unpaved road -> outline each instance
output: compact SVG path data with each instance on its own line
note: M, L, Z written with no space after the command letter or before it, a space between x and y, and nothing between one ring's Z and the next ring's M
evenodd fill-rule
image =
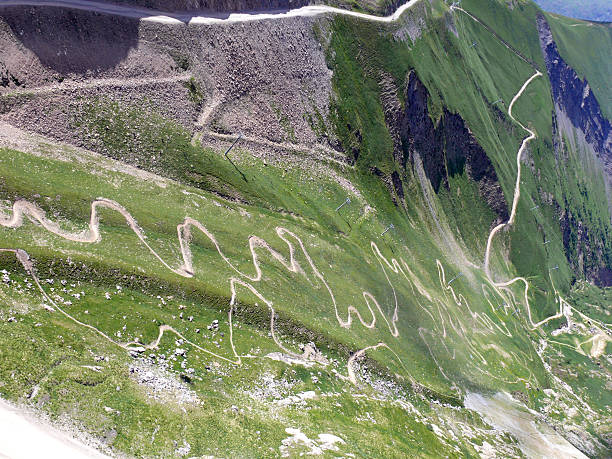
M44 458L79 459L88 458L110 458L96 450L77 441L66 434L55 429L31 415L27 414L0 398L0 458L21 459Z
M542 75L536 68L536 73L531 76L523 85L511 101L508 111L510 118L518 124L524 130L529 133L528 137L524 138L518 151L516 156L517 172L513 201L509 220L505 223L500 224L493 229L488 237L485 255L484 268L486 275L491 279L489 268L489 263L491 246L494 235L500 230L506 226L511 226L514 222L516 215L517 208L520 196L521 172L521 161L522 155L528 144L532 140L536 138L536 133L527 128L514 117L512 113L512 108L531 82Z
M55 83L47 86L18 89L11 89L5 93L10 96L23 95L42 95L79 90L95 88L111 88L115 87L128 88L135 88L150 85L180 82L186 82L194 77L190 74L181 74L176 76L156 78L117 78L89 79L85 81L70 81L59 83Z
M405 10L416 4L420 0L410 0L398 8L392 15L384 17L371 15L322 5L310 6L289 10L277 10L235 13L198 12L188 13L171 13L123 5L117 5L85 0L0 0L0 6L48 6L68 8L126 17L149 21L166 23L205 24L246 22L270 19L279 19L300 16L305 17L322 15L327 13L347 15L377 22L392 22L398 19Z

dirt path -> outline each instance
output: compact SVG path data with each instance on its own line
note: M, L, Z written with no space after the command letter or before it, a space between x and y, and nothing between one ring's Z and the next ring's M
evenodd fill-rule
M172 332L199 350L234 364L241 364L241 358L236 351L233 340L232 314L237 295L236 287L245 287L266 304L270 311L270 329L272 337L278 346L285 352L296 358L302 357L285 347L275 334L274 321L275 311L271 303L251 284L262 280L262 272L258 251L262 249L285 268L289 272L309 277L296 259L296 242L299 253L305 258L311 271L327 290L339 325L344 328L351 328L355 317L364 328L372 329L376 327L377 315L381 316L392 337L399 337L399 332L396 325L399 307L394 287L386 272L386 268L409 279L400 264L394 258L390 261L383 256L375 242L371 241L371 249L377 259L393 293L394 301L394 311L390 321L386 316L380 304L372 294L366 291L362 292L369 318L365 318L353 304L346 307L346 315L342 317L333 291L309 254L301 238L289 230L281 227L276 228L277 236L288 246L289 256L285 256L271 247L264 239L252 235L248 241L254 272L249 273L240 271L224 253L214 235L200 222L188 216L177 228L177 235L181 253L182 263L176 267L165 261L147 241L146 236L133 217L123 206L112 200L101 198L92 202L88 229L78 232L72 232L64 229L56 222L47 218L46 213L35 204L24 200L14 201L11 215L0 214L0 226L16 229L22 226L27 218L37 223L47 231L69 241L80 243L98 243L101 239L98 211L102 208L110 209L120 214L144 246L165 268L182 277L193 277L195 273L190 245L193 229L198 230L206 236L215 247L218 254L239 277L229 277L231 295L229 316L230 330L230 341L234 358L230 359L203 348L183 337L178 331L167 325L160 326L158 338L154 342L144 346L145 349L156 348L165 332ZM24 250L16 249L0 249L1 251L14 253L28 274L32 276L38 288L47 301L68 318L76 323L93 331L105 339L127 350L143 347L142 343L128 342L118 342L97 328L80 321L68 313L44 291L34 269L32 261Z
M21 227L25 216L39 223L48 231L70 241L82 243L97 243L100 237L97 208L108 208L121 214L129 226L149 252L167 269L182 277L193 277L194 269L189 244L192 228L199 230L213 243L219 255L238 276L229 278L231 293L231 306L235 304L237 287L247 288L267 305L271 313L270 325L272 337L282 350L294 356L299 356L285 348L274 333L274 310L271 302L266 300L250 283L261 281L262 276L257 250L263 249L290 272L307 276L295 258L295 247L289 239L295 241L314 275L326 288L330 296L338 324L344 328L350 328L355 317L364 328L375 329L377 313L383 318L392 336L397 338L399 334L396 324L398 317L398 305L395 290L384 267L409 279L401 265L394 259L390 262L382 255L373 241L372 249L394 294L395 306L391 320L387 319L376 299L368 292L364 291L363 296L370 319L365 319L353 305L347 306L345 317L341 316L332 290L310 257L301 239L285 228L276 228L278 237L287 244L289 251L288 259L272 248L263 239L253 236L248 240L255 273L247 274L239 271L224 254L214 236L203 224L189 217L176 227L183 263L177 267L171 266L149 245L144 234L131 214L121 204L102 198L92 202L88 229L79 233L75 233L64 230L56 223L46 218L45 213L34 204L26 201L18 201L13 204L13 214L9 217L0 217L0 225L12 228ZM278 19L291 16L311 16L329 13L342 14L380 22L391 22L397 20L406 9L416 4L419 0L411 0L400 7L390 16L380 17L323 6L312 6L281 12L195 16L169 16L143 9L79 0L59 0L50 2L39 0L9 0L0 2L0 6L19 5L49 5L87 10L160 22L187 22L192 23L239 22L268 19ZM525 282L524 295L529 318L534 329L564 314L563 306L568 304L562 302L559 313L540 322L533 324L528 297L528 282L520 276L509 281L496 283L490 278L489 261L493 238L500 230L514 222L520 197L521 157L529 142L537 135L514 118L512 111L514 105L532 81L542 75L537 69L535 73L526 81L513 98L508 111L509 116L529 134L522 142L516 156L517 176L511 213L508 222L496 226L488 237L484 263L485 273L495 287L503 289L517 282ZM80 84L75 83L38 89L42 92L99 85L113 85L118 82L107 80ZM118 343L96 328L78 321L56 305L58 310L75 322L91 329L106 339L126 349L138 343ZM383 346L389 348L384 342L359 350L349 361L349 377L352 373L351 363L368 350ZM228 361L239 364L240 360L232 341L232 348L235 359L228 359L191 343L194 347ZM171 332L183 337L171 327L165 325L160 327L158 338L148 348L156 347L165 332ZM34 275L33 270L26 264L27 253L7 248L15 253L29 273ZM461 11L477 22L482 24L479 20L461 8L452 6L452 10ZM524 61L528 61L506 44L509 49ZM133 85L143 84L144 80L133 80ZM54 303L38 284L40 289L47 299ZM167 81L164 79L150 79L151 82ZM231 334L231 308L229 316Z
M505 297L500 290L507 290L514 299L513 293L507 288L518 282L524 283L523 298L526 308L528 321L533 331L550 321L565 316L569 324L572 316L575 312L584 320L591 324L598 331L593 337L581 344L577 344L574 350L583 353L579 346L593 340L590 356L596 358L604 352L607 343L612 341L608 325L592 319L574 308L563 298L556 288L551 276L552 286L559 305L559 312L534 324L529 299L529 283L525 278L520 276L504 282L495 282L492 278L489 267L491 247L493 238L501 229L514 223L516 216L518 202L520 198L521 170L521 157L529 142L536 137L536 133L526 127L512 115L512 110L514 105L524 92L531 82L542 75L536 66L500 39L508 48L524 61L531 65L535 72L523 85L515 95L510 103L508 111L510 118L529 134L522 142L516 156L517 170L517 175L511 212L508 222L500 224L493 229L488 237L484 263L484 271L491 284L501 296ZM560 453L565 457L586 457L562 438L556 446L547 441L545 435L539 434L547 445L554 447L555 454ZM522 437L522 428L515 432L512 427L514 423L507 424L507 420L503 419L505 430L510 431L518 437L523 447L528 449L541 447L540 442L533 443L529 440L535 435L529 435L528 438ZM553 379L574 398L579 401L586 410L592 413L594 412L587 403L553 373L549 372ZM497 408L500 418L509 416L507 410L489 406L486 412L492 412ZM450 9L461 11L474 20L489 29L471 14L459 7L454 6ZM538 350L539 357L544 362L542 356ZM466 407L469 407L466 398Z
M280 149L284 151L290 151L296 154L308 155L314 160L326 162L331 162L345 168L354 168L349 162L346 156L332 149L319 144L315 148L305 145L297 144L286 142L277 142L262 138L258 138L242 135L241 140L241 146L247 150L259 147L276 149ZM225 134L212 131L200 131L202 137L210 137L217 140L232 142L236 140L236 135Z
M599 332L611 341L608 327L604 324L589 318L581 312L576 310L562 297L553 284L553 288L559 304L559 312L536 323L533 321L528 294L529 290L529 283L525 278L520 276L504 282L495 282L491 276L489 263L493 238L500 230L513 224L516 218L517 208L521 191L521 159L524 151L532 140L536 138L536 133L526 127L514 117L513 112L514 105L532 82L543 74L531 62L503 41L499 39L511 51L534 69L535 73L526 81L513 98L508 109L508 116L529 135L524 138L516 155L517 174L510 217L508 221L498 225L490 232L487 243L484 260L484 271L491 284L497 288L505 289L518 282L524 283L524 300L527 311L528 320L533 330L552 320L565 316L569 319L569 315L575 312L594 323ZM460 7L452 6L451 10L460 11L489 30L489 28L478 19ZM603 341L597 340L598 346Z
M189 74L182 74L176 76L153 78L129 78L125 79L117 78L91 79L82 82L78 81L69 81L36 87L31 87L19 89L12 89L0 95L4 96L27 95L44 95L67 91L96 88L115 87L130 88L160 84L189 81L188 80L193 77Z
M508 113L511 119L521 126L529 135L522 142L516 156L517 172L514 194L510 216L508 222L497 225L491 232L487 241L484 264L484 269L487 277L491 278L489 267L489 263L492 240L496 233L506 226L511 226L514 222L516 215L517 208L520 197L521 171L521 157L529 142L536 138L536 133L532 131L524 126L513 117L512 110L514 105L532 81L543 75L536 69L536 73L527 80L513 98L509 106Z
M371 21L387 23L395 21L401 16L404 11L421 0L409 0L398 8L392 15L384 17L351 11L323 5L309 6L288 10L282 10L278 9L237 13L215 13L211 12L177 13L171 13L143 8L124 5L118 5L93 1L82 0L0 0L0 6L50 6L82 10L155 22L174 24L200 24L235 23L294 17L312 17L331 13L351 16Z

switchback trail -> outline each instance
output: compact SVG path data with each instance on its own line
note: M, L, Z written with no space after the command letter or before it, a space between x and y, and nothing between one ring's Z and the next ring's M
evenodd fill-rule
M301 356L283 346L275 333L274 322L276 314L272 302L266 299L251 283L262 281L263 276L258 251L262 249L291 273L307 276L296 258L296 247L290 239L296 242L300 252L307 262L313 274L325 287L330 297L339 326L350 329L355 317L366 329L375 329L377 322L377 314L381 316L392 337L396 338L400 335L396 325L398 319L398 300L392 283L384 267L409 279L404 270L394 258L390 261L383 256L375 242L371 241L371 250L377 259L393 293L394 307L392 316L389 320L376 299L371 293L363 290L362 295L370 316L369 320L364 318L357 308L348 304L346 316L341 316L335 296L331 288L313 261L300 237L289 230L281 227L276 228L277 235L287 245L289 253L288 258L274 249L264 240L256 236L251 236L248 241L254 272L248 273L240 271L224 253L214 235L200 222L190 217L186 217L182 224L177 225L177 235L181 253L182 265L173 266L162 258L148 242L146 236L133 217L123 206L109 199L99 198L91 203L91 212L87 231L73 232L61 228L59 224L47 218L46 213L35 204L21 199L13 203L11 215L7 216L0 213L0 226L17 229L22 226L26 217L39 224L47 231L69 241L91 244L101 241L100 226L98 212L101 208L110 209L120 214L143 245L165 268L182 277L193 277L195 272L190 244L194 227L207 237L214 246L218 254L237 275L229 278L231 292L230 309L228 316L230 328L230 340L234 359L229 359L199 346L188 340L177 331L168 325L160 325L158 338L154 342L144 346L140 343L132 342L126 343L118 342L97 328L82 322L69 314L44 291L35 272L33 264L26 252L20 249L0 249L0 252L13 252L27 273L33 277L37 286L43 295L57 310L76 323L90 329L109 341L127 350L143 347L147 349L156 348L165 332L169 331L174 333L196 348L226 361L241 364L241 358L236 351L233 340L232 316L237 294L237 287L244 287L266 304L270 312L270 331L275 343L285 352L297 358ZM386 343L378 343L376 347L384 346L390 348Z
M381 316L392 337L396 338L400 335L397 326L399 308L396 292L387 274L387 270L400 274L410 283L408 266L393 259L389 261L381 254L375 242L371 241L371 248L392 290L395 303L391 319L387 318L373 295L366 291L361 292L370 316L366 320L353 305L347 306L345 315L341 315L332 290L308 253L302 241L297 235L282 227L276 228L276 234L287 246L290 255L286 257L274 249L265 240L253 235L248 240L254 271L250 273L241 272L224 254L214 235L201 223L189 217L176 227L183 264L175 266L163 259L147 241L144 233L132 215L118 203L104 198L99 198L92 202L88 229L78 233L64 230L55 222L47 218L44 211L33 203L23 200L14 202L11 216L0 215L0 226L17 228L22 225L26 216L39 224L46 230L67 240L82 243L96 243L101 239L97 208L107 208L119 213L147 250L167 269L180 276L191 277L195 275L190 245L192 229L197 229L206 236L215 247L218 254L235 274L229 277L231 295L229 316L231 345L234 358L223 357L186 340L197 349L238 365L241 360L234 347L232 331L232 314L237 295L237 287L244 287L266 304L270 311L270 326L272 337L279 347L292 356L301 357L285 348L274 333L274 322L275 312L271 302L264 298L251 283L262 281L262 273L257 253L262 249L289 272L307 276L295 257L296 249L304 257L315 278L324 285L330 297L338 324L344 328L350 328L355 317L368 330L376 327L377 315ZM160 22L185 22L193 23L240 22L296 16L311 16L329 13L342 14L380 22L391 22L397 20L406 9L416 4L419 0L412 0L404 4L392 15L384 18L323 6L306 7L286 12L200 16L190 16L181 20L179 16L152 16L149 10L78 0L45 1L41 0L5 1L0 0L0 7L14 5L46 5L79 9L109 14L113 14ZM496 282L492 279L489 267L491 247L494 236L502 229L515 221L520 193L521 157L529 142L535 138L536 134L516 120L512 113L513 106L533 81L542 75L536 68L535 73L526 81L513 98L508 111L510 117L529 134L522 142L516 156L517 174L511 213L508 222L496 226L489 235L485 254L484 271L491 284L497 289L504 289L517 282L524 282L526 307L533 329L564 314L563 305L570 306L562 300L560 313L537 323L533 323L528 297L528 283L524 278L518 277L506 282ZM144 346L139 343L119 343L93 326L81 322L67 313L48 296L35 275L31 260L22 249L1 249L15 254L28 273L33 276L44 297L62 313L75 322L94 331L104 338L128 350ZM379 342L355 353L348 361L350 381L357 382L351 364L367 351L382 348L390 349L387 343ZM184 339L180 333L168 325L161 325L157 339L143 347L152 348L157 346L165 332L172 332ZM453 6L453 10L462 11L474 20L479 21L461 8Z
M575 309L562 297L553 284L553 288L559 304L559 311L555 314L536 323L533 319L529 299L529 283L525 278L520 276L504 282L496 282L492 277L489 267L492 242L495 235L504 228L512 225L516 218L518 204L521 192L521 160L523 153L531 141L536 138L536 133L524 125L513 116L513 106L523 94L529 85L537 78L543 75L534 64L500 38L476 17L460 7L453 5L450 10L461 11L473 20L482 25L501 41L508 49L533 68L535 72L522 86L512 99L508 109L508 116L529 134L522 141L516 156L517 173L510 217L507 222L500 224L493 228L488 237L484 260L484 270L487 277L495 288L506 289L515 283L520 282L524 284L524 299L528 320L533 331L551 320L563 317L568 317L571 313L575 312L596 324L601 335L606 337L606 342L611 339L607 325L589 318Z
M0 96L33 95L42 95L86 89L119 87L124 88L134 88L159 84L186 82L192 78L192 75L185 73L184 74L166 77L130 78L112 78L90 79L86 81L70 81L42 86L38 86L16 89L12 89L0 94Z

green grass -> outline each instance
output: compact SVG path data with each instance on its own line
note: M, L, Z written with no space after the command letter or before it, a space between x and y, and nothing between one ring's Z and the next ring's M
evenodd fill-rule
M612 46L612 25L595 23L567 18L552 14L546 15L548 21L560 54L567 64L573 68L582 79L586 78L589 83L605 117L610 120L612 119L612 83L609 76L612 72L612 64L609 57Z
M185 387L200 398L202 404L179 403L134 382L127 367L132 364L142 365L120 348L75 324L56 312L51 313L40 308L40 297L35 288L25 287L32 280L13 270L15 263L3 256L3 264L10 267L10 283L0 285L0 294L20 299L20 310L3 307L0 312L14 315L18 322L0 321L0 347L3 357L0 363L0 394L5 398L23 400L37 390L31 401L54 419L69 413L75 423L96 437L103 438L114 432L113 449L135 455L176 456L176 444L190 443L192 455L223 454L247 457L277 457L282 440L287 437L285 427L297 427L313 439L320 433L339 434L348 444L339 451L365 456L383 454L387 457L399 457L407 454L431 457L452 453L451 446L467 454L474 454L474 449L467 442L442 440L433 433L429 422L452 423L458 417L478 428L480 423L464 410L445 412L409 392L399 397L416 408L420 416L415 419L393 400L376 399L366 390L360 398L353 397L354 390L349 383L340 381L330 370L344 371L341 365L310 369L291 367L262 357L277 348L266 334L243 323L235 331L240 342L247 343L255 359L246 359L242 366L233 366L183 345L187 352L184 367L197 369ZM111 300L103 296L109 289L88 281L70 281L63 286L59 277L43 288L52 295L51 288L73 302L65 311L98 326L104 332L123 331L122 339L147 338L154 335L152 325L161 321L171 324L188 336L189 328L198 342L208 341L203 335L212 332L193 333L193 327L209 324L219 314L198 304L165 297L164 305L159 299L128 288L112 291ZM316 399L300 404L279 405L278 400L313 389L319 394ZM153 353L170 357L177 346L169 335ZM268 385L260 377L280 381L280 391L266 391ZM196 322L177 318L179 311L196 314ZM183 374L178 358L170 374ZM222 318L217 340L227 326ZM477 434L491 442L490 435L484 430ZM86 293L77 300L70 294L75 291ZM366 425L369 432L367 438L362 435Z
M188 386L204 403L181 410L177 403L153 401L128 372L133 359L122 349L59 314L40 309L41 295L26 288L23 271L8 255L0 259L16 283L0 284L0 395L23 402L36 384L41 392L29 404L48 398L41 408L55 417L68 413L98 438L115 428L114 449L135 455L175 456L175 439L189 442L192 456L277 457L286 427L299 428L312 439L322 432L340 435L346 442L337 455L352 453L359 457L463 457L477 454L476 444L514 445L510 438L495 438L478 417L462 407L461 396L467 389L487 393L503 390L523 396L531 408L544 406L543 389L554 388L567 406L579 406L537 355L541 340L565 323L560 318L533 332L527 322L521 284L502 291L493 287L481 269L487 237L495 217L464 172L449 176L449 189L424 190L409 164L406 170L392 159L392 141L383 115L378 81L382 73L394 79L402 105L405 77L412 68L428 89L430 114L436 123L444 109L461 116L494 165L507 202L512 202L516 172L516 152L526 133L492 104L501 97L506 105L534 70L491 36L490 30L459 12L453 13L453 28L441 1L427 8L426 31L412 44L393 39L394 28L337 16L330 24L328 63L333 71L332 124L349 157L357 150L355 168L325 164L330 175L283 163L265 163L239 147L232 151L231 163L219 152L193 143L191 132L150 109L146 102L124 107L104 98L92 99L74 127L96 134L95 147L113 160L61 148L40 156L9 149L0 149L0 197L3 215L17 198L29 199L71 231L85 230L92 201L100 196L117 201L134 216L152 248L173 268L181 264L176 228L187 215L206 225L235 269L252 277L255 271L248 241L255 234L286 258L290 249L275 231L281 226L295 233L333 292L342 320L353 305L368 323L372 319L362 292L369 292L381 305L373 329L362 326L354 315L351 329L339 326L328 291L314 273L296 239L288 237L303 272L289 272L266 249L256 248L263 278L250 284L273 305L278 316L275 331L284 346L299 353L299 344L313 341L334 362L324 367L289 366L262 356L280 350L269 334L270 310L245 286L237 289L235 344L239 355L251 354L240 367L189 348L185 366L196 371ZM67 312L118 339L154 340L160 324L168 324L204 347L229 359L230 277L246 279L221 258L209 238L194 230L192 245L195 277L186 279L165 268L137 238L117 212L100 211L101 240L93 245L69 242L28 221L18 229L0 228L0 247L23 248L34 258L40 278L55 280L43 286L48 293L63 279L86 295L66 306ZM567 151L566 163L556 163L553 155L550 90L546 77L535 81L515 106L515 117L538 132L522 164L523 180L516 224L494 241L493 271L500 280L523 275L530 283L529 297L535 322L558 312L553 286L567 293L575 276L565 258L555 205L542 202L542 190L569 206L603 238L610 226L600 174L581 160L580 151ZM533 20L538 9L521 1L513 11L495 1L484 4L465 0L463 5L526 57L543 67ZM600 391L606 376L584 381L595 363L567 347L579 336L565 334L549 345L547 359L560 357L551 350L558 345L569 359L557 362L563 382L574 364L582 371L569 385ZM401 172L407 205L395 206L385 185L370 170L375 167L386 174ZM383 342L392 348L369 351L359 370L359 388L345 380L350 353ZM587 397L595 412L578 420L591 430L609 413L607 395ZM600 318L608 312L606 294L575 291L571 299L586 313L590 301L598 301ZM274 400L314 389L319 397L300 406L279 407ZM270 380L287 382L280 396L267 393L255 399L248 394L267 388ZM405 273L395 273L372 252L373 241L387 260L396 259ZM363 382L369 376L392 385L391 396ZM172 354L176 339L168 333L155 353ZM213 319L220 320L223 342L206 329ZM159 175L127 174L124 162ZM388 329L398 299L397 338ZM185 372L178 360L168 370L175 379ZM314 114L309 123L321 127L324 114ZM397 398L415 405L416 413L402 408ZM353 184L359 195L342 186L339 176ZM96 362L94 354L108 354L110 361ZM53 153L63 153L69 160L53 159ZM350 195L351 204L334 211ZM470 434L461 431L461 423L470 425ZM99 373L82 365L101 365ZM391 222L395 229L380 236Z

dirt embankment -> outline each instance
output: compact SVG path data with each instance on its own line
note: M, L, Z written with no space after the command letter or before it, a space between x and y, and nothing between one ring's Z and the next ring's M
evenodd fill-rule
M408 0L388 0L381 2L374 0L256 0L97 0L106 3L133 6L168 12L229 12L243 12L283 10L294 9L309 5L328 5L350 10L357 6L360 10L382 15L389 15Z
M131 5L163 11L173 12L186 11L212 11L219 12L250 11L280 9L296 8L313 3L311 0L101 0L104 2L125 5Z
M144 107L178 123L191 132L213 132L233 135L242 132L248 137L309 147L334 144L311 121L326 117L331 93L331 73L326 64L324 52L314 33L314 24L325 24L325 18L295 17L239 23L201 24L169 24L141 21L90 12L47 7L13 7L2 9L0 20L0 118L12 125L57 139L96 150L96 143L74 127L92 101L107 100L118 102L121 107Z

